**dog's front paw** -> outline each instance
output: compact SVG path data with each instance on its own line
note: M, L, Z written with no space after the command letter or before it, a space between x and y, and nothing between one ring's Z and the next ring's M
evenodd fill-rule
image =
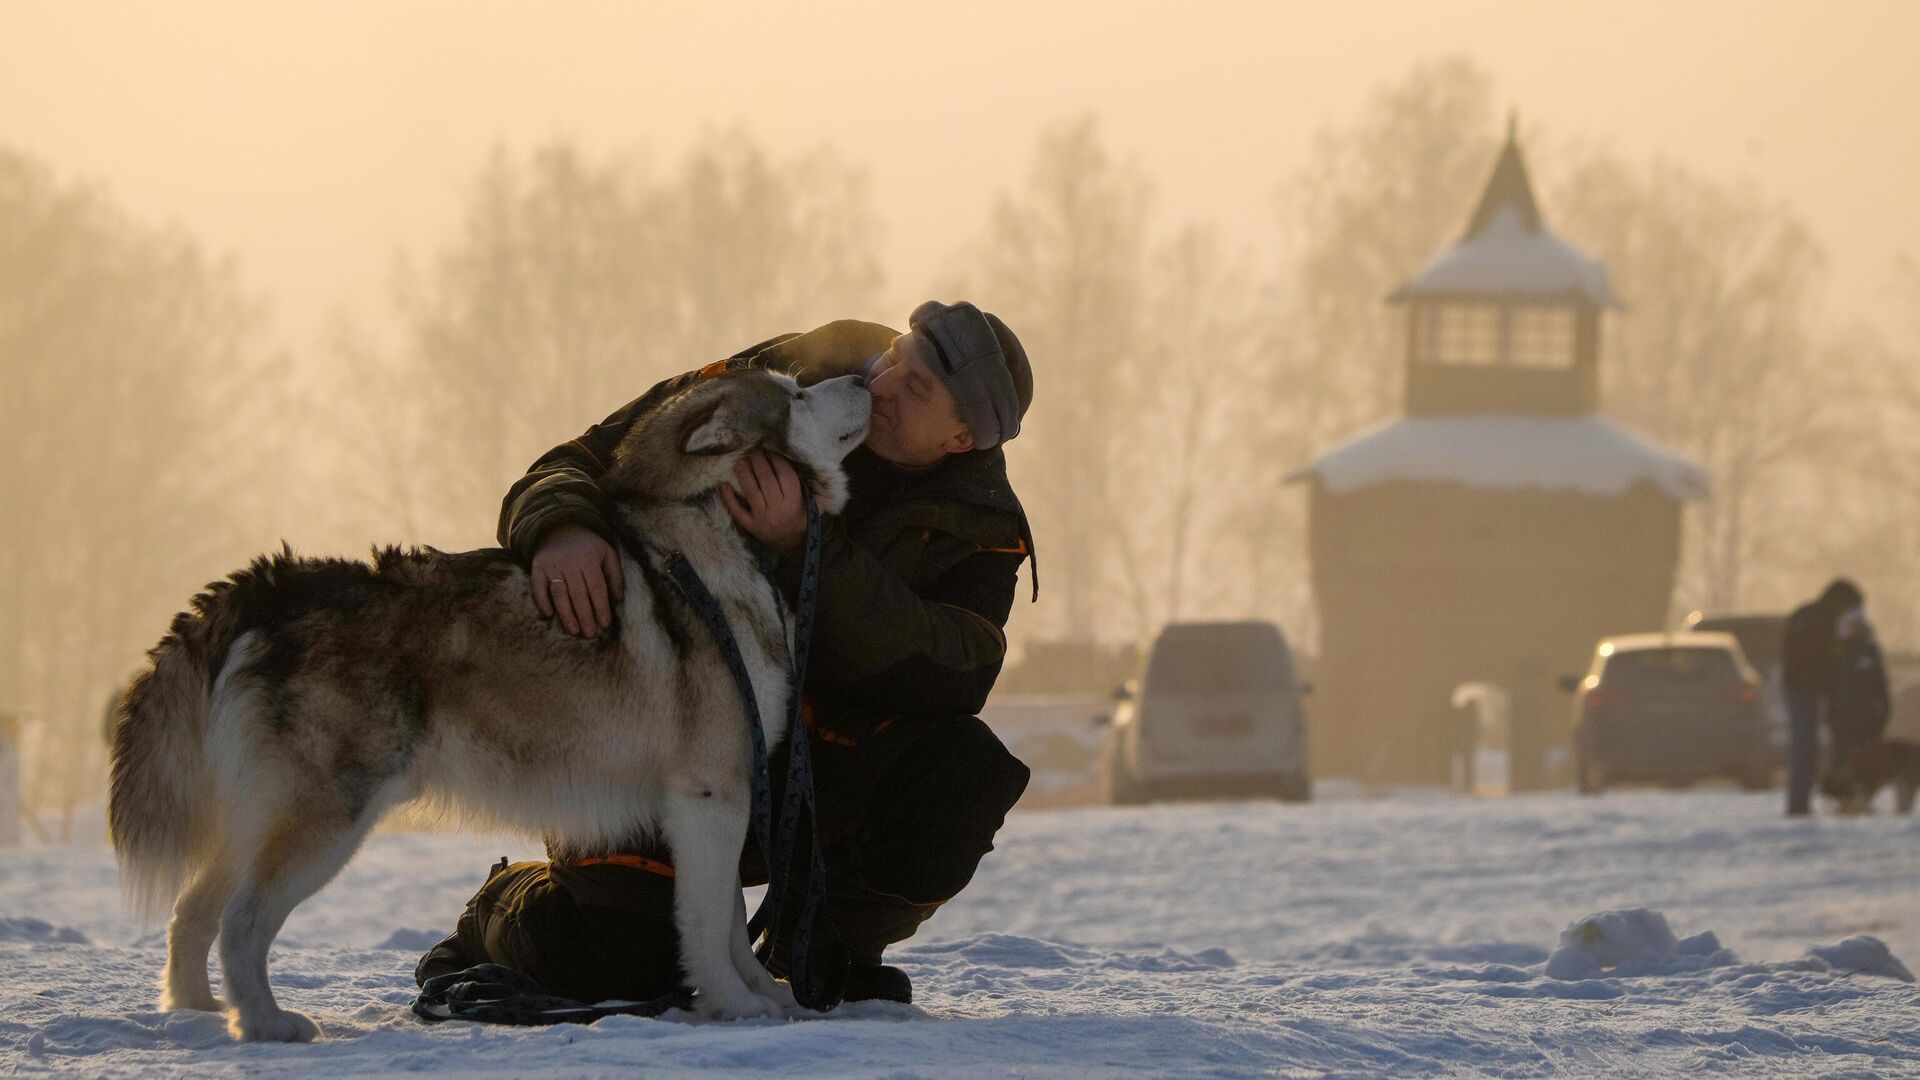
M755 987L757 992L773 1001L782 1011L783 1015L790 1015L800 1008L790 985L769 979L769 985L765 987Z
M738 969L739 973L748 990L757 995L771 1000L788 1014L798 1008L797 1000L789 984L775 979L757 960Z
M787 1014L787 1008L775 1000L750 991L743 986L736 991L713 993L703 989L696 994L694 1001L694 1012L707 1019L726 1020L763 1018L784 1019Z
M229 1027L234 1037L240 1041L311 1042L321 1034L319 1026L311 1018L296 1012L277 1009L251 1017L236 1010L230 1018Z

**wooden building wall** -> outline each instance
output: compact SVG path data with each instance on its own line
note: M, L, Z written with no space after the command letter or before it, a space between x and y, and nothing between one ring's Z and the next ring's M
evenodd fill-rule
M1596 640L1609 634L1660 629L1665 625L1679 553L1680 505L1648 484L1615 498L1563 492L1491 491L1450 484L1381 484L1336 496L1315 479L1310 498L1310 540L1314 587L1321 620L1320 668L1310 712L1315 774L1400 783L1445 783L1461 736L1450 705L1452 688L1465 681L1494 681L1513 695L1515 789L1566 782L1543 768L1549 748L1568 745L1572 701L1557 688L1559 675L1584 673Z

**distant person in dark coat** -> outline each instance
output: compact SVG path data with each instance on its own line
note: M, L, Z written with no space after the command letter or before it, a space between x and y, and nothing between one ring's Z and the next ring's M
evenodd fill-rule
M1843 761L1858 748L1880 742L1891 718L1891 692L1880 649L1862 608L1855 608L1842 615L1838 622L1834 672L1827 711L1830 761Z
M1863 606L1865 598L1857 586L1845 579L1836 579L1813 601L1794 610L1785 624L1782 657L1782 676L1789 716L1787 812L1791 816L1809 814L1811 795L1818 764L1818 729L1823 705L1829 701L1833 688L1840 621L1844 615Z

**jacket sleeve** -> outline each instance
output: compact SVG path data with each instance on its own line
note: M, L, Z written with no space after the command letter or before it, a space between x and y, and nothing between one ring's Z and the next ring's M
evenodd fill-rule
M851 540L837 518L825 518L823 529L819 585L807 683L809 691L826 692L850 703L889 714L980 712L1005 659L1006 645L1003 629L1009 616L1024 553L983 550L958 561L922 596L877 557ZM791 601L797 595L800 558L796 554L780 560L781 585Z
M594 530L611 544L615 543L608 500L600 487L615 450L636 419L699 378L699 372L690 372L661 382L578 437L547 451L509 490L502 504L497 531L499 545L513 550L523 562L530 562L541 540L556 527L573 523Z
M613 544L610 508L598 482L607 473L613 453L636 419L717 367L764 366L779 370L796 369L804 382L857 369L860 360L890 342L895 332L881 325L841 319L804 334L786 333L767 339L704 368L663 381L586 432L546 453L511 487L503 502L497 528L498 543L529 563L544 535L562 524L577 524L591 529Z

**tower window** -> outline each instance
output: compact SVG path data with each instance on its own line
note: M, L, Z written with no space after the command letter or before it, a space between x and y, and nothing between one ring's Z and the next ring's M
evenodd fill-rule
M1575 349L1575 314L1571 309L1539 306L1515 306L1508 309L1509 327L1508 362L1515 366L1564 368L1572 365Z
M1491 365L1499 362L1500 328L1500 311L1497 305L1489 303L1452 303L1436 305L1421 305L1415 308L1416 355L1420 362L1445 365Z
M1413 355L1417 363L1456 366L1511 366L1535 368L1566 368L1572 365L1575 349L1576 317L1570 308L1483 302L1416 304L1412 314Z

